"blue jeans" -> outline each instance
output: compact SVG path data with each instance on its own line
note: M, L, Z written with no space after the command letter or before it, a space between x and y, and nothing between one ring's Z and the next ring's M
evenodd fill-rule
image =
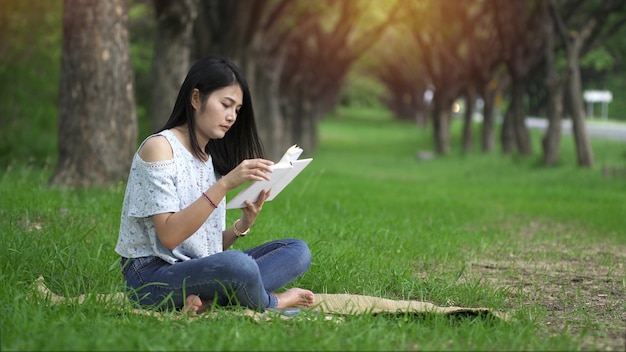
M218 305L240 305L256 310L276 307L277 299L272 292L286 285L305 273L311 264L311 254L306 242L294 239L272 241L244 251L229 250L201 258L170 264L157 257L121 258L122 271L126 281L127 290L131 299L144 307L160 309L182 308L186 297L191 294L198 295L203 302L211 300Z

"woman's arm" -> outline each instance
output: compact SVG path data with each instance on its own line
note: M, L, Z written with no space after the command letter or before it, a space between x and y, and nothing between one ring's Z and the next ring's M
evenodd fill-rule
M172 250L198 230L204 223L215 209L209 201L204 195L200 194L198 199L184 209L174 213L168 213L156 214L152 217L159 239L168 249ZM218 181L208 189L205 193L211 200L214 204L218 204L227 193L228 189Z
M215 209L214 204L218 204L226 195L228 191L237 187L249 180L258 181L270 178L265 172L271 172L272 161L261 159L245 160L228 174L221 178L204 192L206 196L200 193L195 201L184 209L174 213L154 214L152 218L159 238L163 245L172 250L198 230ZM153 162L173 159L173 154L167 138L161 136L156 136L146 141L139 152L139 156L146 162Z

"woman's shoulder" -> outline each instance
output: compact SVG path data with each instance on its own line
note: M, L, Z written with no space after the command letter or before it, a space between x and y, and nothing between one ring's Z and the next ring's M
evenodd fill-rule
M147 138L139 149L138 153L142 160L149 162L155 162L169 160L173 158L173 154L172 147L170 143L166 137L162 135L154 135Z

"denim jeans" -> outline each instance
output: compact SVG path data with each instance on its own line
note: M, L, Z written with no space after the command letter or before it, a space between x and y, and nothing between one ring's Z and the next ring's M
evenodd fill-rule
M277 307L277 299L272 292L286 285L305 273L311 264L311 253L306 243L296 239L283 239L269 242L244 251L229 250L201 258L170 264L157 257L121 258L122 271L126 281L127 290L131 299L144 307L160 309L182 308L186 297L191 294L198 295L203 302L211 300L218 305L239 305L258 310Z

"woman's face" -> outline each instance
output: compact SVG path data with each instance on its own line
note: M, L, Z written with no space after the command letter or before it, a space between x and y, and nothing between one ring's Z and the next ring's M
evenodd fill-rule
M242 105L243 93L238 83L215 91L214 90L202 104L199 91L196 88L192 94L192 105L195 109L194 116L196 127L196 136L200 145L205 145L211 139L221 139L235 122L237 117L238 112Z

